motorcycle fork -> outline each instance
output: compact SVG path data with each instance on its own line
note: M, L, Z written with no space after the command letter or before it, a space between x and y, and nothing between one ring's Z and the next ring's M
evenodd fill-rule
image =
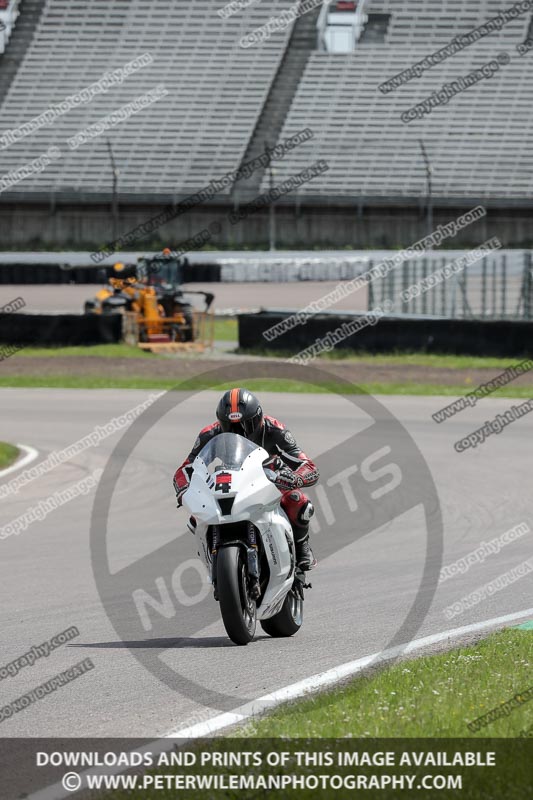
M249 521L247 531L248 546L247 549L248 572L250 583L250 594L251 598L257 600L261 593L259 581L259 564L258 553L257 536L255 526Z
M214 597L218 602L217 583L217 558L220 540L220 533L218 525L213 525L211 532L211 579L214 589Z

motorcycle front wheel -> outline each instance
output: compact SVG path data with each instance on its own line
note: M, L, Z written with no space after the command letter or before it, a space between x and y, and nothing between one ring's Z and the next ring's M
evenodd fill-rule
M217 556L217 589L224 626L229 637L236 645L247 645L254 637L256 629L257 609L255 601L251 599L249 594L247 569L241 547L235 546L222 547Z

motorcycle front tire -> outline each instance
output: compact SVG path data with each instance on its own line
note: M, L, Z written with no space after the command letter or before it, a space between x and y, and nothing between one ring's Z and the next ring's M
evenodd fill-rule
M221 548L217 556L217 590L223 622L227 633L231 640L238 645L246 645L253 640L255 634L257 614L256 602L249 597L247 583L247 571L242 548L237 545L230 546Z

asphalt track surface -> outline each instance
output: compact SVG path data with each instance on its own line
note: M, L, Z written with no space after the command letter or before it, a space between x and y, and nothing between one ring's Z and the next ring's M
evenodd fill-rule
M244 648L231 645L216 614L206 626L206 605L175 605L175 614L164 622L174 635L161 639L147 631L132 641L122 642L102 605L92 567L89 532L94 493L71 501L20 534L0 541L0 619L2 666L74 624L81 636L0 683L0 708L83 659L91 658L94 670L0 723L2 737L47 736L127 736L154 737L208 718L291 683L387 646L417 595L426 553L426 527L417 507L326 558L321 558L323 533L312 537L320 565L312 575L313 589L307 593L304 626L295 638L275 641L258 630L258 640ZM386 397L379 400L400 420L422 452L437 488L444 519L444 566L525 520L533 527L530 468L533 414L517 421L473 451L457 454L452 444L513 403L504 399L488 399L439 426L429 416L450 400L436 397ZM194 539L185 529L185 512L176 512L171 477L178 462L187 453L200 427L212 419L216 393L206 391L169 411L144 436L126 462L110 506L108 551L112 572L138 562L141 570L152 552L175 541L177 565L195 557ZM1 438L34 446L42 458L69 444L147 399L148 391L21 390L5 388L0 391ZM531 532L456 577L424 590L435 595L416 635L423 636L532 607L532 582L529 574L449 622L443 608L533 556ZM286 422L309 453L318 456L368 425L365 414L340 396L263 393L263 406ZM104 467L121 434L117 433L0 502L0 525L4 525L44 498ZM184 691L168 687L134 657L144 652L157 656L184 681ZM183 574L182 590L187 598L202 589L194 568ZM127 616L135 613L121 588L111 600L115 614ZM213 691L226 699L213 704Z
M215 295L213 309L217 312L224 312L240 310L256 310L260 307L273 308L299 309L330 292L339 284L334 281L301 281L303 282L281 284L269 282L259 283L198 283L184 284L183 290L211 292ZM3 304L21 296L26 303L25 312L65 313L82 313L84 302L94 296L101 286L95 285L10 285L0 287L0 298ZM330 310L334 311L361 311L367 309L367 288L363 287L349 296L341 298ZM199 299L194 303L199 307L203 306L203 301Z

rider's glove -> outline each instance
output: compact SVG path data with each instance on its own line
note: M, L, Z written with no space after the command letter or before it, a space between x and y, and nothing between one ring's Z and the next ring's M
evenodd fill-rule
M303 485L303 481L301 477L297 475L287 467L282 467L277 473L275 484L280 491L285 491L297 488Z
M263 463L264 467L272 471L276 472L284 467L285 465L282 459L278 456L274 456Z

